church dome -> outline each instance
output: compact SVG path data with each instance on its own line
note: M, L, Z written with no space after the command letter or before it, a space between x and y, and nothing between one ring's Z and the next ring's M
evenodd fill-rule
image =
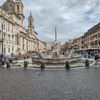
M13 0L7 0L1 7L6 11L9 13L14 13L15 11L15 4Z

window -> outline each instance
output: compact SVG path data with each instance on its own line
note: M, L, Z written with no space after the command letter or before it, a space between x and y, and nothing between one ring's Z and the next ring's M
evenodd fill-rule
M23 40L23 51L25 47L24 42L24 37Z
M23 46L23 51L25 47L24 48L24 43Z
M12 53L14 50L14 46L12 46Z
M98 37L100 37L100 33L98 33Z
M14 35L12 35L12 41L14 41Z
M4 32L4 41L6 38L6 34Z
M3 28L5 31L5 24L3 24Z
M30 19L30 27L32 25L32 21Z
M6 48L4 44L4 52L6 55Z
M17 5L17 11L19 11L19 5Z
M26 46L27 44L26 48L27 46L27 52L28 50L28 40Z
M11 4L8 6L12 7L12 4Z
M1 37L1 30L0 32L0 39Z
M8 41L10 41L10 34L8 34Z
M10 52L10 44L8 47L8 52Z
M12 26L12 34L13 32L13 24Z
M10 32L10 27L9 26L10 26L8 22L8 32L9 30Z

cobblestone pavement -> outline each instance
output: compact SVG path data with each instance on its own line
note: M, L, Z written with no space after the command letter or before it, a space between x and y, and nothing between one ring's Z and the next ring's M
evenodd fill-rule
M45 71L35 70L25 69L27 70L21 69L0 69L0 100L100 100L100 68L91 68L89 69L84 68L80 69L73 69L69 71L63 70L47 70Z

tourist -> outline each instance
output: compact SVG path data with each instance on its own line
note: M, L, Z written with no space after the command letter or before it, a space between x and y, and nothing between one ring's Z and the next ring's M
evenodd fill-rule
M5 58L3 54L1 54L0 57L0 62L3 66L5 63Z

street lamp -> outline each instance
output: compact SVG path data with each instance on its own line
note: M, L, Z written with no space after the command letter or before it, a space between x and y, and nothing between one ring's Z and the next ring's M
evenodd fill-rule
M3 38L3 22L1 26L2 34L2 56L4 52L3 49L3 41L4 43Z
M1 35L2 33L1 38L1 46L2 44L1 50L2 56L4 53L4 49L3 44L4 40L3 37L4 39L3 35L4 37L3 30L3 26L4 28L3 21L3 16L0 16L1 18L1 22L2 20L1 25Z
M4 28L3 23L3 16L1 16L2 23L1 24L1 30L2 36L1 36L2 48L2 56L4 53L4 51L3 48L4 50L3 45L4 39L3 38L3 34L4 36L3 31L3 26Z

